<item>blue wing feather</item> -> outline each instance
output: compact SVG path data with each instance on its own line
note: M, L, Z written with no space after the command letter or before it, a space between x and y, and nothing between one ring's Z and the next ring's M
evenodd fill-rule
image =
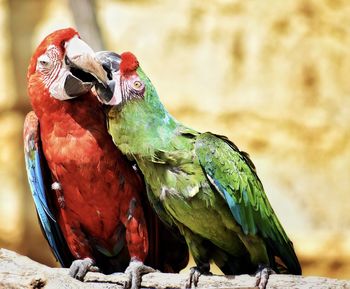
M42 230L56 258L63 267L69 267L73 259L55 218L54 214L50 208L50 201L48 200L47 193L50 187L50 183L46 181L44 177L45 173L44 169L46 162L45 158L41 151L39 133L39 122L34 112L30 112L26 117L24 125L24 152L27 175L30 188L38 216Z
M38 150L34 150L34 158L32 159L26 155L25 160L26 160L26 164L28 179L32 194L37 210L41 220L45 219L40 216L46 216L50 217L52 221L56 222L56 221L52 213L47 206L48 202L46 198L45 191L41 169L41 159Z

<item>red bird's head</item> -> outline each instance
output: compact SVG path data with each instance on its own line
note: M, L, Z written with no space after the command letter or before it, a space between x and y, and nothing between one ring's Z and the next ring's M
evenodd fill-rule
M106 87L108 80L107 73L96 59L94 55L94 51L83 41L79 37L77 31L71 28L68 28L55 31L49 35L41 42L32 56L27 75L28 85L28 91L33 107L36 112L47 103L52 106L59 101L71 99L89 92L94 84L99 83Z

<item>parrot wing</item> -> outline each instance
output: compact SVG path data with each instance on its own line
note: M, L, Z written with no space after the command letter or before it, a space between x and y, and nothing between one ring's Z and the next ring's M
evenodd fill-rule
M48 197L47 192L51 190L49 179L47 176L48 169L45 158L42 152L41 148L39 128L39 122L37 117L34 112L29 112L26 117L24 125L24 147L25 161L28 180L32 195L35 205L41 228L55 256L63 267L69 267L74 259L70 252L59 226L55 219L50 200Z
M215 135L208 132L198 136L195 145L196 153L203 170L211 184L226 201L235 220L241 227L245 234L258 235L262 237L274 255L280 258L291 273L296 274L301 274L300 264L294 251L293 244L288 238L269 202L265 193L262 185L256 173L254 165L250 159L248 154L239 150L235 144L223 136Z

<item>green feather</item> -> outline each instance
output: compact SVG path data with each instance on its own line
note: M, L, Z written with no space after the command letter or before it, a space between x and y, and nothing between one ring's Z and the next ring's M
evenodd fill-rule
M248 155L241 151L225 137L206 133L202 134L182 125L169 114L161 103L154 87L140 67L136 72L145 85L143 98L133 98L129 95L121 106L110 108L108 115L109 131L120 150L130 158L135 160L143 174L148 188L148 197L158 215L169 225L175 224L184 236L192 254L198 264L215 260L225 273L253 273L260 263L269 265L278 272L274 257L279 257L290 273L301 274L300 266L292 245L276 216L264 192L263 186L256 174L255 168Z
M241 226L246 235L259 235L263 237L264 241L272 245L274 250L290 270L297 273L300 269L300 266L296 256L292 245L271 206L264 191L263 187L255 171L255 167L247 154L241 151L231 142L227 138L209 133L203 133L198 138L196 144L196 152L204 171L213 185L225 198L235 219ZM239 184L238 188L229 184Z

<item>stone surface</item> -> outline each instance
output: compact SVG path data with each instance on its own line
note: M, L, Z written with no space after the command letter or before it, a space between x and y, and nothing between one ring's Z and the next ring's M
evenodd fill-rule
M0 288L13 289L38 289L42 288L49 289L76 289L80 288L84 289L95 288L99 289L122 288L127 277L122 273L109 275L104 275L100 273L88 273L83 283L68 276L68 269L51 268L33 261L26 257L5 249L0 249ZM267 288L297 288L301 289L316 288L320 289L337 288L350 288L350 281L341 280L319 277L307 277L287 275L271 275ZM235 289L252 288L256 278L246 275L232 276L217 276L201 276L197 289L206 288L219 288ZM174 274L152 273L143 276L142 288L155 288L160 289L171 288L178 289L183 288L187 274Z

